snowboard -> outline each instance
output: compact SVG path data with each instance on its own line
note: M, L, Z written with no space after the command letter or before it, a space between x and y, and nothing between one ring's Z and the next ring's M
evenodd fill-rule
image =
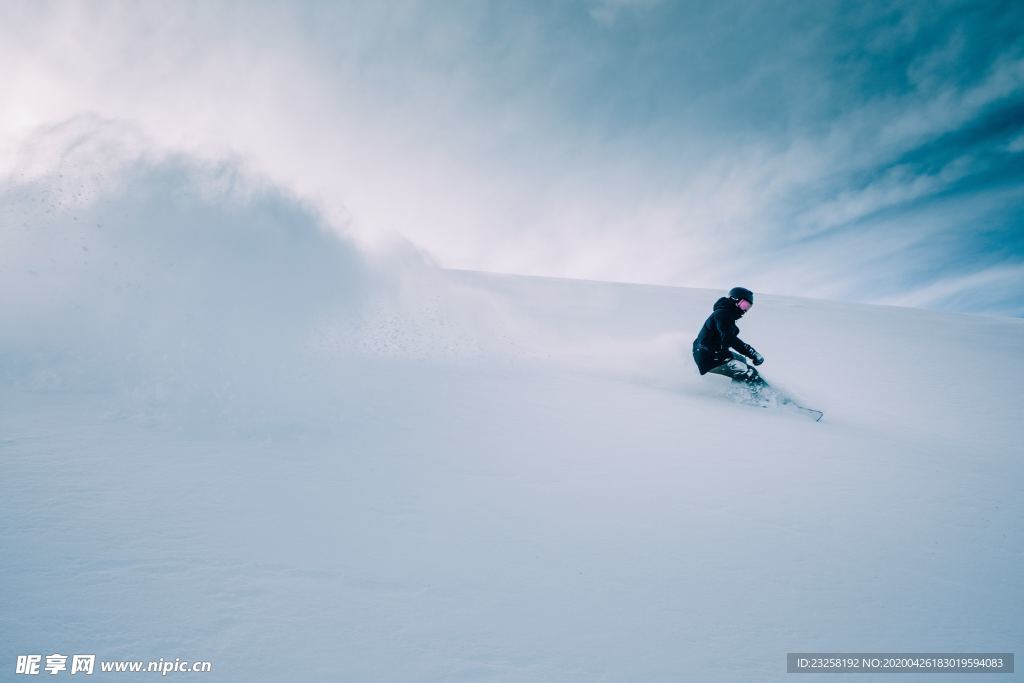
M783 399L779 404L783 406L795 411L813 418L816 422L820 422L823 417L823 411L800 405L790 399Z
M739 384L732 393L731 398L740 403L765 408L777 407L804 415L814 419L817 423L823 419L823 411L804 406L765 382L755 393L749 385Z

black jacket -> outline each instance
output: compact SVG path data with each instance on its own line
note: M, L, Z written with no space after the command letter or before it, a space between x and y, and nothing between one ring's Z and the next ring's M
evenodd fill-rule
M739 330L735 322L744 314L730 298L722 297L714 304L713 311L705 322L693 344L693 355L701 375L705 374L711 369L732 359L730 347L751 358L755 355L754 349L737 337Z

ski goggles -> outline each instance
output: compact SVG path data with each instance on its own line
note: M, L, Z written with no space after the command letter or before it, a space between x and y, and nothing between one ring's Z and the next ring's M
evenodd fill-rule
M738 299L737 306L744 312L746 312L752 307L752 303L744 299Z

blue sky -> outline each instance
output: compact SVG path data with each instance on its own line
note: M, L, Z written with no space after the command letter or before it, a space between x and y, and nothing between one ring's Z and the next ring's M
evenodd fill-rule
M762 292L1024 316L1024 5L1018 2L659 2L655 0L596 0L588 2L3 3L0 7L0 84L8 101L0 115L0 145L6 173L24 172L25 144L43 127L83 119L145 146L212 159L227 158L314 203L333 225L374 246L404 236L445 267L723 288L739 283Z

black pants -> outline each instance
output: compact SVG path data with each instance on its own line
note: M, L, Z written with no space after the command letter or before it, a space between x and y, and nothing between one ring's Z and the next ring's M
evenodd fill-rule
M735 382L743 382L752 385L752 387L761 387L766 385L766 383L753 366L747 364L746 359L741 355L733 351L729 351L734 358L726 362L710 369L708 372L722 375L732 378Z

